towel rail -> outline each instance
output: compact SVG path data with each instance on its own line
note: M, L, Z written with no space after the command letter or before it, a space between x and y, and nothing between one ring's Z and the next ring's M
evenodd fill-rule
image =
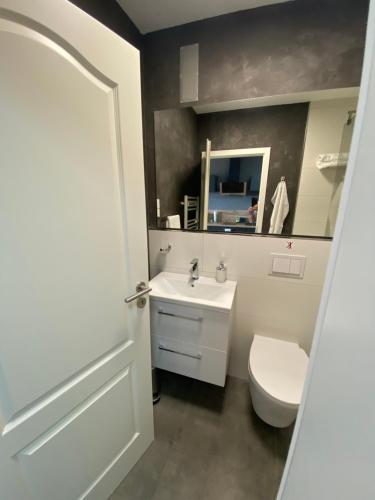
M185 194L184 199L181 203L184 207L184 229L193 230L199 230L199 210L200 208L199 197L194 197L186 195Z

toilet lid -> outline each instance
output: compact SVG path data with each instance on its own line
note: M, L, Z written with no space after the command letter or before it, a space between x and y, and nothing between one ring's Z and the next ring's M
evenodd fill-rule
M308 364L308 357L298 344L261 336L255 335L250 351L249 364L249 369L252 376L262 389L272 397L282 402L293 405L299 405L301 400L302 392Z

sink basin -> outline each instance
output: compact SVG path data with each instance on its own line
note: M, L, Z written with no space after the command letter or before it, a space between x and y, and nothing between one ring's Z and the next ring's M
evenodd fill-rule
M217 283L214 278L205 277L201 277L195 282L193 288L189 282L189 275L166 272L162 272L150 281L149 285L152 289L149 295L153 298L168 300L172 302L225 311L231 310L236 289L237 282L228 280L224 283Z

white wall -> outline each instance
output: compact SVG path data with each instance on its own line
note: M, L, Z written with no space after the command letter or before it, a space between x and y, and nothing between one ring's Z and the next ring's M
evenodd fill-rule
M295 239L292 251L286 249L288 239L271 237L182 232L149 230L149 249L151 278L163 270L182 273L187 273L190 267L190 261L196 256L199 260L202 274L214 277L216 265L223 259L228 268L228 278L239 281L235 306L234 327L229 373L234 376L246 379L249 350L253 333L262 334L281 339L298 342L308 351L310 349L331 242L321 240ZM305 255L307 259L304 279L282 278L269 276L269 256L271 252ZM171 252L165 256L160 253L160 248L169 244L173 245Z
M370 221L375 211L375 199L374 195L375 177L374 159L375 155L375 1L371 0L364 68L357 118L348 168L331 256L316 331L309 373L291 447L278 498L282 500L354 500L370 500L375 498L375 398L375 268L374 264L375 248L375 225Z
M320 170L316 167L316 157L322 153L339 153L344 126L348 117L348 111L356 109L357 103L356 97L346 99L337 99L314 102L310 104L306 130L305 145L293 230L293 234L313 235L320 236L324 235L331 236L333 232L327 228L327 221L330 211L333 191L337 184L337 168L331 168ZM334 219L331 223L334 229L336 212L331 211L331 215Z

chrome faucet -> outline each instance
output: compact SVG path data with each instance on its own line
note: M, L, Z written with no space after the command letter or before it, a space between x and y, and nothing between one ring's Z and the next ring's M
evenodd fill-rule
M196 258L194 258L191 262L192 267L191 267L189 271L190 275L188 284L194 287L194 283L199 279L199 274L198 259Z

